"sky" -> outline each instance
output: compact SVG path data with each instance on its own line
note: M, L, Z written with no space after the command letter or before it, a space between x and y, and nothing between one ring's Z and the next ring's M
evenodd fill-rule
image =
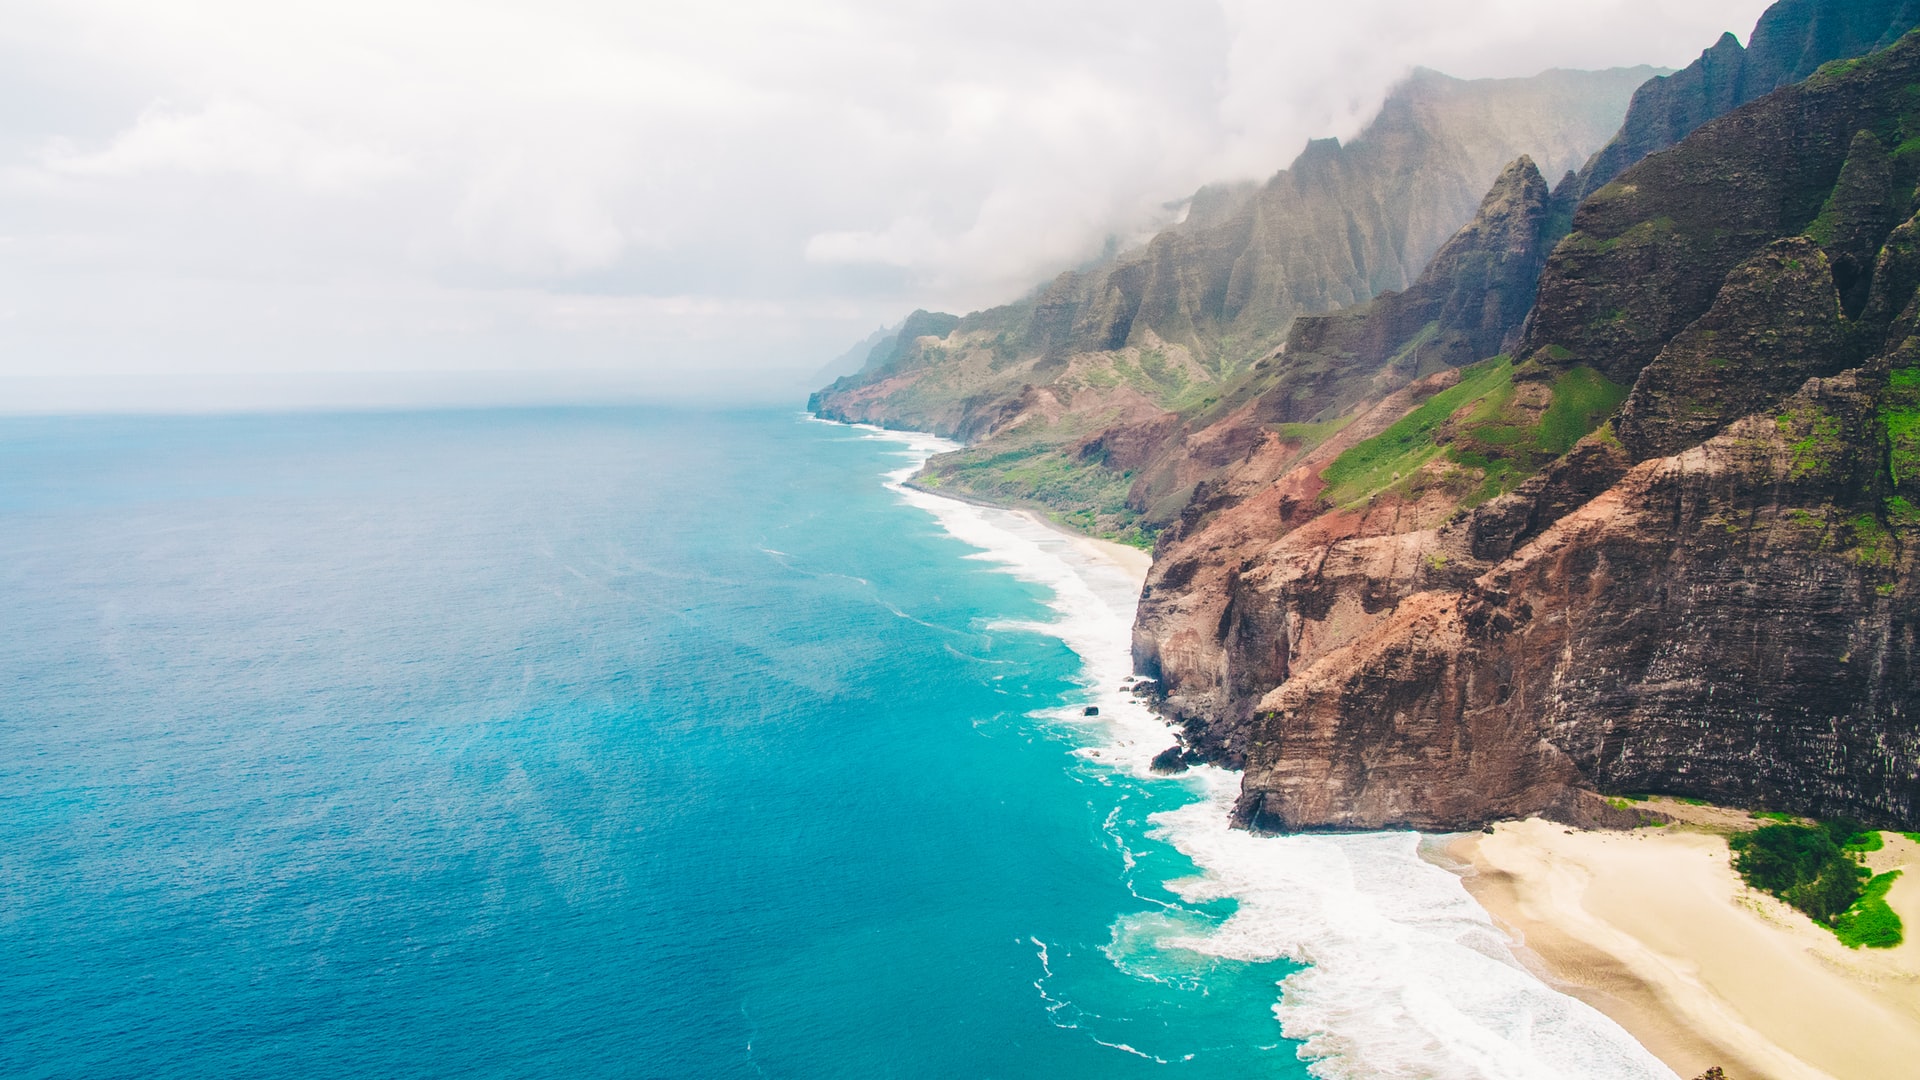
M120 407L170 393L215 403L353 383L426 398L463 380L496 396L566 397L596 386L645 397L759 400L800 394L828 360L916 307L966 311L1010 300L1098 252L1110 237L1145 236L1203 182L1262 177L1286 165L1309 137L1357 134L1393 83L1418 64L1463 77L1522 76L1551 67L1684 66L1727 29L1746 39L1766 0L894 0L665 2L332 0L2 0L0 16L0 408L60 398Z

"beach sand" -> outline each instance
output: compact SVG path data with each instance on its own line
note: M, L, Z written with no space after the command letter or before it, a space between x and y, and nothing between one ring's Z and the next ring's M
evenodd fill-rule
M1028 510L1016 510L1015 512L1044 527L1071 538L1077 551L1093 560L1111 565L1125 572L1138 584L1143 584L1153 561L1151 553L1141 549L1110 541L1092 538L1051 521L1039 514ZM1129 617L1129 633L1132 621Z
M1720 1064L1730 1080L1831 1077L1843 1080L1920 1076L1920 846L1895 833L1884 834L1886 847L1867 856L1872 870L1905 869L1887 897L1905 925L1908 940L1898 948L1852 950L1783 902L1745 887L1731 868L1726 834L1758 824L1741 812L1655 800L1644 805L1683 819L1674 825L1623 832L1584 832L1536 819L1499 825L1491 832L1436 838L1429 857L1463 874L1470 892L1514 939L1515 951L1538 975L1611 1016L1686 1080Z

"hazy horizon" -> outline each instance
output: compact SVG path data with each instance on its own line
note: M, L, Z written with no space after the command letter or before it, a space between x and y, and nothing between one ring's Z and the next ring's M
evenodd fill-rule
M1714 0L1667 12L1653 0L1605 0L1567 11L1518 0L1362 0L1337 7L1234 1L1157 4L742 4L696 12L656 5L239 4L27 1L0 31L7 105L0 107L0 413L634 400L765 403L792 400L856 340L920 307L965 311L1010 301L1112 242L1149 235L1202 183L1262 178L1287 165L1309 137L1353 137L1392 85L1418 65L1463 78L1528 76L1552 67L1685 66L1725 30L1746 38L1767 0Z

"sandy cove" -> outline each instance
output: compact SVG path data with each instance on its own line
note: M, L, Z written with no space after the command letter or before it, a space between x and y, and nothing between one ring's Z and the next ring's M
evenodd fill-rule
M1783 902L1744 886L1731 867L1726 834L1760 824L1741 812L1655 800L1642 805L1681 819L1673 825L1622 832L1582 832L1537 819L1500 824L1492 832L1434 838L1429 857L1463 874L1469 890L1514 940L1515 951L1540 977L1610 1015L1686 1080L1720 1064L1730 1080L1861 1079L1920 1075L1920 846L1895 833L1884 834L1885 848L1866 857L1872 870L1904 869L1887 897L1906 929L1906 943L1892 950L1852 950Z
M1071 540L1075 548L1083 555L1111 565L1123 571L1139 585L1143 584L1152 563L1151 552L1116 542L1095 538L1052 521L1044 516L1031 510L1018 509L1012 511Z
M1537 976L1610 1016L1685 1080L1720 1065L1729 1080L1879 1080L1920 1075L1920 845L1896 833L1883 833L1884 847L1866 857L1872 871L1904 870L1887 896L1908 934L1898 948L1853 950L1778 899L1746 887L1732 869L1726 835L1767 823L1740 811L1654 799L1640 805L1678 818L1674 825L1620 832L1574 830L1538 819L1500 824L1494 831L1433 838L1428 857L1462 874L1469 891L1512 938L1515 953ZM1143 579L1151 556L1135 548L1089 538L1028 512L1031 519L1070 537L1081 552Z

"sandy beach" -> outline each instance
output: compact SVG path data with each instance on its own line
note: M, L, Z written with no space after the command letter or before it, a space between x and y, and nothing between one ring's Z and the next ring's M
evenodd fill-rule
M1747 888L1732 869L1727 835L1766 824L1741 811L1654 798L1643 805L1676 818L1675 824L1624 832L1580 831L1538 819L1500 824L1493 832L1430 838L1426 857L1462 876L1469 892L1510 937L1513 951L1538 978L1609 1016L1684 1080L1720 1065L1729 1080L1861 1080L1920 1075L1920 846L1896 833L1883 834L1884 847L1865 860L1872 871L1904 870L1887 897L1908 930L1908 942L1892 950L1851 949L1775 897ZM1137 589L1152 562L1148 552L1076 533L1029 511L1014 512L1066 539L1081 558L1122 571Z
M1758 824L1742 812L1656 800L1643 805L1682 819L1671 825L1624 832L1582 832L1537 819L1500 824L1492 831L1434 839L1429 857L1463 874L1469 890L1512 938L1516 952L1539 976L1613 1017L1685 1080L1719 1064L1730 1080L1887 1078L1920 1074L1920 846L1892 832L1867 861L1872 870L1905 869L1887 898L1905 924L1908 940L1898 948L1852 950L1785 903L1745 887L1731 867L1726 834Z
M1093 538L1060 525L1031 510L1015 510L1014 512L1042 526L1069 538L1080 553L1124 571L1139 584L1144 582L1152 563L1152 555L1148 551L1115 542Z

